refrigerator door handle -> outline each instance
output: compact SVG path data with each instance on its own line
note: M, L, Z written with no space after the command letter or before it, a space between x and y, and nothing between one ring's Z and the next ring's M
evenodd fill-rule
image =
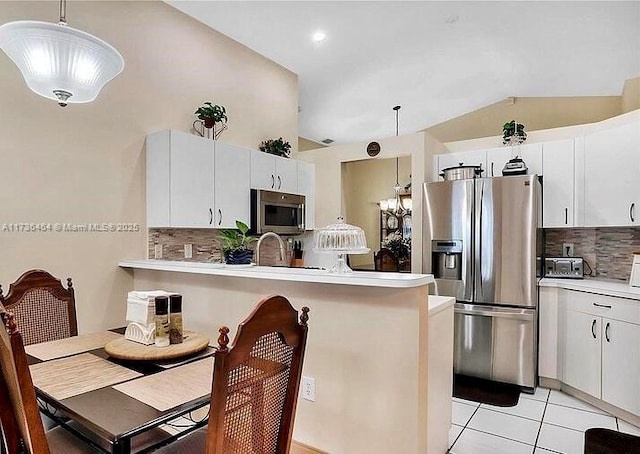
M508 319L531 321L535 320L535 311L530 309L505 309L499 310L474 306L474 308L469 308L455 307L454 312L460 314L476 316L484 316Z
M479 225L475 228L478 233L478 266L476 267L477 279L479 282L480 293L484 295L483 288L483 277L482 273L483 255L483 234L482 230L483 222L483 215L484 193L485 188L483 182L481 182L482 187L481 190L479 205L479 220L478 218Z

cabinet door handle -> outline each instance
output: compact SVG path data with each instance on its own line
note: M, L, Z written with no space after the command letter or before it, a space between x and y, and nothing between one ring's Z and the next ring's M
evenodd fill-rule
M213 222L213 212L211 208L209 208L209 224L211 225Z
M613 307L610 305L605 305L597 303L593 303L593 305L597 307L610 309Z
M596 339L596 330L595 332L596 324L596 319L594 319L592 323L592 325L591 329L593 338Z
M635 210L635 203L633 203L630 205L629 214L631 222L635 222L634 214Z
M494 174L494 162L491 162L491 175L493 178Z
M219 215L219 220L218 225L220 226L222 223L223 218L223 214L221 210L222 209L218 209Z
M610 324L608 321L605 328L605 337L607 342L610 342L609 329L610 331Z
M568 208L565 208L565 225L569 224L568 223Z
M282 185L282 181L280 176L277 177L278 181L278 188L276 189L280 190Z
M275 178L273 174L271 176L272 179L272 183L271 188L274 189L275 187Z

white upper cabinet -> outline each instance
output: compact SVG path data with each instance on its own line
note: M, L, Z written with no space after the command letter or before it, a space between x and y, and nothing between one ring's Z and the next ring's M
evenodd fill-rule
M178 131L162 131L148 136L146 149L147 157L147 219L148 227L211 227L213 222L213 207L214 185L213 177L214 151L213 141Z
M479 150L475 151L452 153L447 153L434 156L434 169L436 169L435 176L434 174L435 181L442 181L442 178L439 176L443 169L457 166L461 164L465 166L480 166L484 171L481 176L487 176L487 154L485 150Z
M250 150L216 141L215 146L214 171L214 218L213 227L218 228L236 228L235 221L239 220L250 226Z
M574 139L543 143L542 145L543 161L543 227L547 228L564 227L574 227L574 199L575 177Z
M301 161L297 161L298 171L297 169L298 175L297 187L299 193L305 196L305 230L313 230L315 227L315 165Z
M240 220L248 224L250 219L250 163L249 150L178 131L169 130L151 134L147 138L147 227L204 228L235 228L235 221Z
M297 161L272 155L267 153L255 151L251 153L251 187L257 189L263 189L281 192L294 193L298 193L298 174Z
M584 141L584 222L586 227L603 226L640 226L640 124L636 122L629 124L596 132L585 136Z
M508 161L519 156L524 161L528 169L528 174L535 174L539 175L543 174L542 144L537 143L535 144L525 144L513 147L507 146L486 150L487 156L487 168L484 177L499 177L503 176L502 171Z

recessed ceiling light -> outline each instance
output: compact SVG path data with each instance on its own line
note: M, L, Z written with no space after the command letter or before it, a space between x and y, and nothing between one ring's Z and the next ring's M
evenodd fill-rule
M322 31L316 31L312 36L312 40L315 42L322 42L326 37L326 33Z

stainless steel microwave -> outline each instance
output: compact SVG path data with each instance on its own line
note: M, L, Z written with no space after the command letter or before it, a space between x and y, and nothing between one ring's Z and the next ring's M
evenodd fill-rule
M262 234L268 232L273 232L278 234L293 235L304 233L305 229L305 196L264 190L251 189L251 231L258 234Z

